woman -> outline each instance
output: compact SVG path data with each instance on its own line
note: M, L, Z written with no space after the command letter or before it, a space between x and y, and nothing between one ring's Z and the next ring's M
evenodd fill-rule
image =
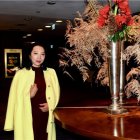
M60 92L58 80L55 70L51 68L46 68L46 56L45 49L42 45L36 44L34 44L30 49L28 56L29 56L29 60L28 63L26 63L25 67L20 70L17 71L14 77L11 85L9 97L7 110L5 124L4 129L5 131L9 131L14 130L14 140L55 140L56 138L54 119L53 112L57 105L59 100L59 96Z

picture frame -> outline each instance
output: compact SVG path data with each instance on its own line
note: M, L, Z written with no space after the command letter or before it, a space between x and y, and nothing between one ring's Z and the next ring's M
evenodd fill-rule
M21 65L22 67L22 49L4 49L4 55L5 59L4 57L5 65L5 78L12 78L17 70L20 69Z

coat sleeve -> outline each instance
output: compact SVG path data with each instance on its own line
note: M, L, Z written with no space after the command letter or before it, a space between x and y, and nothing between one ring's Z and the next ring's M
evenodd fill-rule
M16 89L17 85L18 79L17 73L16 73L12 81L9 94L8 102L6 116L4 128L5 131L10 131L14 129L14 112L16 100L17 95L16 97L17 92L16 91L17 87Z
M55 87L55 100L56 98L55 107L56 107L59 101L60 97L60 87L57 75L55 70L53 70L53 75Z

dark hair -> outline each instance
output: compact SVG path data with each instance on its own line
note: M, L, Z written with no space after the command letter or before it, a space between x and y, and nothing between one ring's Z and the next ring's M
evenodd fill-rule
M31 66L32 68L32 63L30 57L32 51L35 46L42 46L40 47L44 48L45 52L46 55L46 48L43 44L39 43L34 43L28 46L27 47L24 54L25 54L25 57L23 61L23 67L24 67L28 70L30 70ZM46 70L47 68L47 62L46 57L45 55L45 59L42 65L43 70Z

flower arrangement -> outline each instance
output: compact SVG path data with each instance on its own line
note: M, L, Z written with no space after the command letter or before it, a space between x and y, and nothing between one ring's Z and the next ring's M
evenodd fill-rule
M111 31L110 34L110 40L114 41L115 43L118 40L122 40L126 37L127 33L127 32L130 28L130 27L133 23L133 19L131 13L131 11L129 7L128 0L109 0L109 4L103 7L103 8L99 10L99 17L97 22L98 22L99 27L102 27L108 24L109 24L110 30ZM114 2L114 4L112 7L112 2Z
M62 70L73 78L76 78L70 72L69 68L71 67L76 68L79 72L85 82L86 81L92 83L99 83L104 86L109 86L108 67L109 48L110 40L115 42L119 40L125 40L129 45L125 46L126 48L124 52L124 59L127 63L130 70L126 76L127 83L125 89L127 97L131 97L134 94L136 94L139 102L140 98L140 80L137 79L140 75L140 69L138 65L140 64L140 57L139 53L140 47L140 20L140 16L134 16L132 17L128 3L128 0L109 0L109 4L104 6L100 4L95 0L89 1L82 15L78 12L76 17L73 22L68 20L67 24L66 37L68 46L61 49L61 53L59 55L60 59L59 60L60 67L64 69ZM129 62L135 57L137 65L135 69ZM136 78L134 78L134 74Z

